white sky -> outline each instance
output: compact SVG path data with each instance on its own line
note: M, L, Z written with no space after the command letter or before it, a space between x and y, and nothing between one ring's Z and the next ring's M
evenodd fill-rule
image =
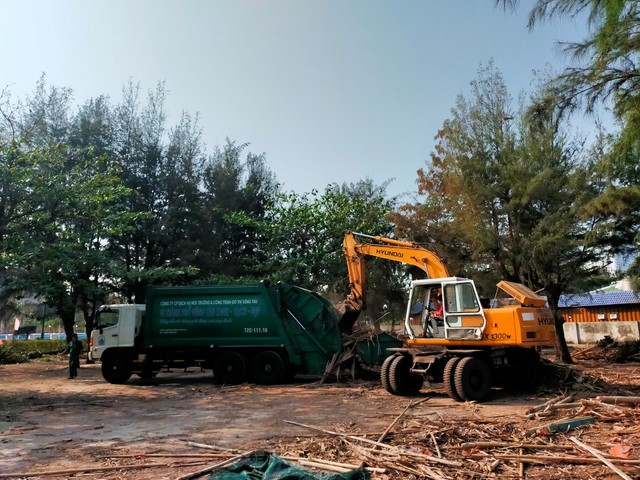
M286 189L301 193L333 183L354 182L368 176L378 184L393 178L388 193L415 192L416 170L424 165L435 144L434 135L448 116L458 94L468 92L469 82L475 78L479 64L494 59L514 97L530 86L532 70L543 70L548 62L558 72L568 64L554 44L559 40L579 40L586 35L585 21L555 22L527 31L525 19L533 0L523 0L517 15L494 7L494 0L136 0L0 0L0 89L8 85L15 98L32 92L43 71L50 85L70 87L78 104L105 93L117 104L122 86L131 78L146 90L153 89L158 81L167 81L169 126L176 124L182 111L199 112L208 148L223 144L227 136L239 143L250 142L249 151L266 154L268 165Z

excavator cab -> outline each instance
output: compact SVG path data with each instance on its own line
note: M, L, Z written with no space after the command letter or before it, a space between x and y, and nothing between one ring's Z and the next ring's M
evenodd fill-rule
M453 277L414 281L410 292L409 305L405 326L407 332L411 338L438 338L462 340L473 340L481 338L486 323L486 319L473 281L468 279ZM423 309L420 330L416 329L415 320L411 321L412 317L411 313L418 302L428 307ZM437 296L441 291L441 299ZM437 304L441 301L441 305Z

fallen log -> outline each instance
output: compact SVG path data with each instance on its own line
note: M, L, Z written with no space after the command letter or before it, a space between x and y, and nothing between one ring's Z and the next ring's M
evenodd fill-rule
M640 396L597 396L596 400L607 404L618 405L622 404L623 405L632 405L636 406L640 404Z

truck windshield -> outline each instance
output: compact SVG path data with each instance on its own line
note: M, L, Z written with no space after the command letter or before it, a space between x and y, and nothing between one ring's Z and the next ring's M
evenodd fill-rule
M103 310L99 312L96 324L96 328L103 328L112 326L117 325L118 321L118 310Z

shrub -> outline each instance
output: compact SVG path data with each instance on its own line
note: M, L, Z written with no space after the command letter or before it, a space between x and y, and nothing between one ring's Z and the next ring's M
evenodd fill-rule
M65 350L67 346L65 340L15 340L6 342L0 345L0 364L22 363L34 358L38 358L44 355L56 354Z

